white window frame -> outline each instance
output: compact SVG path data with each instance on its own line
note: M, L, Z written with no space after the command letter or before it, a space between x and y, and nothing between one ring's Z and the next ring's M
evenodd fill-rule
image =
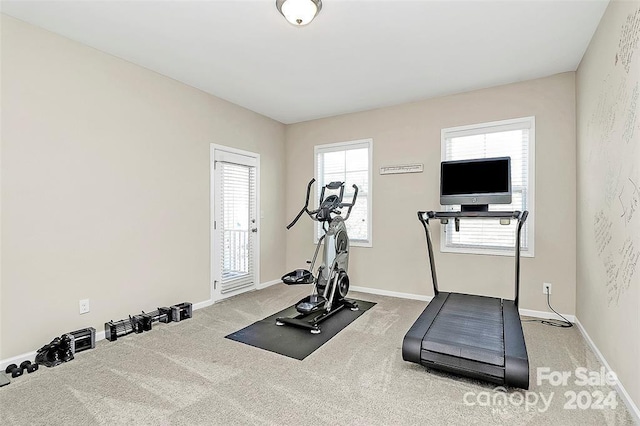
M518 118L441 129L441 160L446 162L446 138L467 136L511 130L529 129L528 185L526 191L528 217L524 225L527 229L528 248L521 250L521 257L535 257L535 235L535 116ZM441 252L503 256L514 256L515 248L508 249L473 247L447 246L446 226L442 225L441 230L440 248Z
M359 146L368 148L368 178L367 207L367 213L368 217L367 224L367 240L356 240L350 237L350 246L355 247L373 247L372 231L373 227L372 201L373 155L373 138L364 139L342 142L317 145L314 146L314 175L318 185L323 185L319 178L318 161L318 154L323 153L341 151L355 148ZM314 231L314 243L318 243L318 228L319 224L315 222ZM314 206L318 207L318 200L315 196ZM349 200L344 201L349 202Z

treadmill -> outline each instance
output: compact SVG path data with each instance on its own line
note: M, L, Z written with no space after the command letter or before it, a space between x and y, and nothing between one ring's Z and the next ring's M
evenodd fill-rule
M444 212L418 211L418 217L425 230L434 293L434 297L404 337L402 349L402 359L431 368L507 386L528 389L529 385L529 363L518 309L521 229L528 216L528 211L448 211ZM502 224L508 224L512 219L517 220L515 251L515 295L514 300L450 292L439 291L433 254L433 248L429 223L430 219L439 219L442 224L454 219L456 230L459 230L459 221L466 218L498 218Z

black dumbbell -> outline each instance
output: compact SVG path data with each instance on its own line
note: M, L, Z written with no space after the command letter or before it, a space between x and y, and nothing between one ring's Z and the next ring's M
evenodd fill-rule
M32 362L28 360L24 360L20 365L20 366L23 370L26 369L27 373L32 373L38 370L39 367L37 363L30 363Z
M5 372L5 373L10 374L12 378L20 377L23 373L23 368L19 367L15 364L11 364L6 367Z

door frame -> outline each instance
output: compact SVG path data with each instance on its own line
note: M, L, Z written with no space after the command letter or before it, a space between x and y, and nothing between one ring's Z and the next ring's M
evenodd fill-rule
M253 152L227 146L211 143L210 146L210 189L209 193L210 197L210 251L209 255L210 267L210 299L212 303L225 299L221 297L216 298L215 282L220 282L221 277L216 277L216 268L214 258L218 252L217 248L219 245L215 239L215 232L214 223L216 218L215 213L215 192L216 188L215 181L215 168L214 166L216 150L247 156L256 160L256 219L255 226L258 230L255 236L254 269L254 287L249 287L239 290L236 295L258 288L260 281L260 250L261 218L262 214L260 206L260 195L261 191L260 180L260 154Z

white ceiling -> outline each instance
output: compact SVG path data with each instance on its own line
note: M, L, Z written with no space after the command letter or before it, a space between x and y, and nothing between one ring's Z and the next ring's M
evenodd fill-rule
M605 10L609 0L439 0L379 0L323 0L322 13L307 27L293 27L275 9L275 0L146 1L88 0L64 1L2 1L2 12L150 69L287 124L537 78L576 69Z

